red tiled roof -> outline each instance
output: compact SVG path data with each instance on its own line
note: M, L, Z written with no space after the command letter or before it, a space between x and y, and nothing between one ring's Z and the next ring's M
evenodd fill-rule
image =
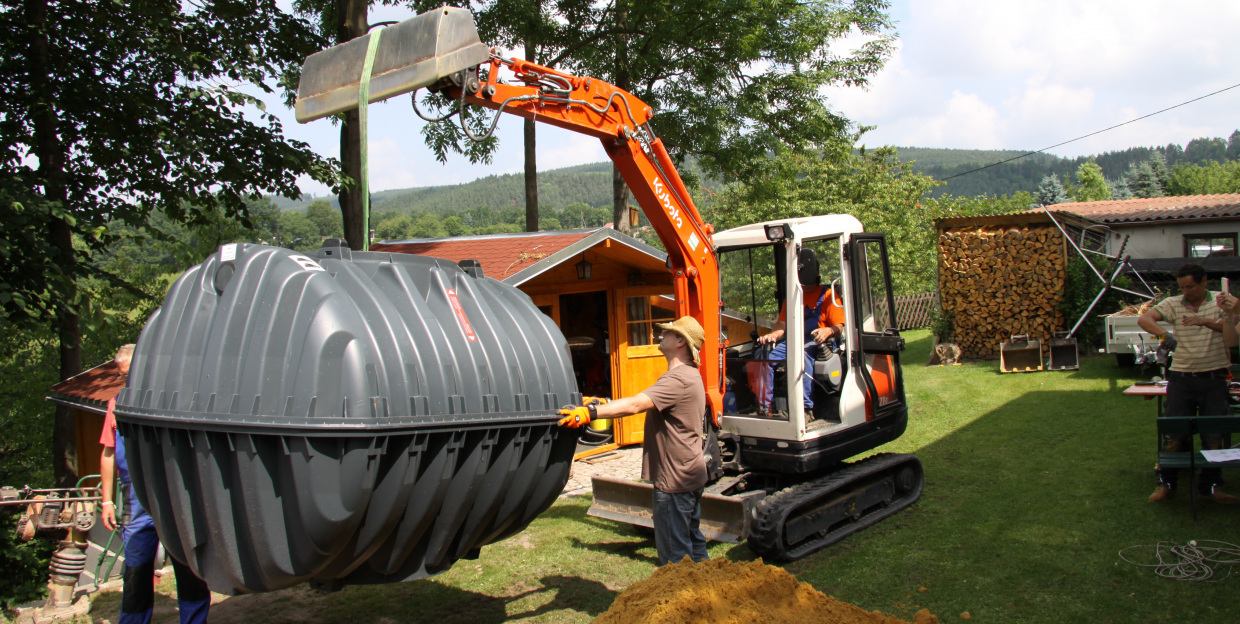
M50 390L52 394L90 401L95 401L105 403L116 395L124 387L127 377L121 373L114 361L109 361L52 386Z
M1072 202L1056 204L1050 207L1056 212L1063 211L1104 223L1134 223L1173 220L1240 217L1240 193L1227 194L1217 194L1087 202ZM1041 211L1043 208L1035 208L1030 211Z
M370 247L371 251L406 253L442 258L457 262L467 259L479 260L486 276L501 280L595 233L590 231L550 232L545 234L495 235L477 236L403 242L377 243Z

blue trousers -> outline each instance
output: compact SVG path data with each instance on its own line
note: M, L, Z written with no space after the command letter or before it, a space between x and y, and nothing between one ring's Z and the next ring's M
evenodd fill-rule
M754 388L760 406L770 408L774 392L774 369L777 363L787 359L787 342L780 340L770 352L760 372L760 388ZM804 347L805 368L802 376L804 399L804 408L813 410L813 382L811 374L818 349L823 348L817 342L811 341Z
M118 624L147 624L151 622L154 597L154 561L159 545L159 539L152 519L133 494L131 484L125 484L129 520L122 528L125 562L121 611ZM197 577L189 567L172 559L177 585L179 615L181 624L206 624L210 601L210 593L206 583Z
M688 555L695 563L709 558L706 549L706 541L700 529L701 506L700 504L703 488L683 493L666 493L655 487L653 491L653 514L656 548L660 566L681 561Z

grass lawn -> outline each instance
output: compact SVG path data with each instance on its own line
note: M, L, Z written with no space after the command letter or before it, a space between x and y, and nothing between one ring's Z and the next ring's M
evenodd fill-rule
M1229 623L1240 620L1240 574L1211 583L1167 580L1119 560L1118 550L1135 545L1208 539L1240 544L1240 508L1202 504L1202 525L1192 524L1186 488L1176 500L1156 506L1147 502L1155 459L1154 404L1119 394L1135 378L1108 357L1084 358L1081 371L999 375L997 362L970 363L957 367L923 367L930 346L927 332L910 332L905 371L911 414L908 433L882 450L917 453L926 467L926 489L920 501L904 512L786 568L804 581L841 600L908 619L923 606L948 623L969 612L972 622L1056 622ZM226 599L212 607L212 622L433 622L437 624L489 624L499 622L587 622L607 608L618 591L651 574L655 564L653 543L626 526L585 516L589 500L561 500L517 537L483 549L480 560L459 562L451 571L431 579L394 585L351 587L330 595L303 588ZM108 592L96 600L93 616L116 620L120 594ZM745 545L712 544L710 556L746 560L755 557ZM172 599L158 597L156 622L176 622ZM1231 471L1233 493L1240 494L1240 477ZM159 590L171 595L173 583L165 579Z

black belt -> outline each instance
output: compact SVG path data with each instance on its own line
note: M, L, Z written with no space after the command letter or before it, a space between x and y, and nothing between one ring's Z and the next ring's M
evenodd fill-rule
M1215 378L1226 379L1230 372L1228 368L1213 369L1215 370L1193 372L1168 370L1167 377L1185 377L1208 378Z

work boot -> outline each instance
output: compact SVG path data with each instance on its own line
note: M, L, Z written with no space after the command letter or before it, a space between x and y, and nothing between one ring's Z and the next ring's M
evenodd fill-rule
M1235 496L1227 493L1217 488L1207 497L1219 504L1232 505L1237 504L1240 500Z
M1149 502L1158 502L1169 499L1173 496L1174 492L1170 487L1159 485L1149 497Z

